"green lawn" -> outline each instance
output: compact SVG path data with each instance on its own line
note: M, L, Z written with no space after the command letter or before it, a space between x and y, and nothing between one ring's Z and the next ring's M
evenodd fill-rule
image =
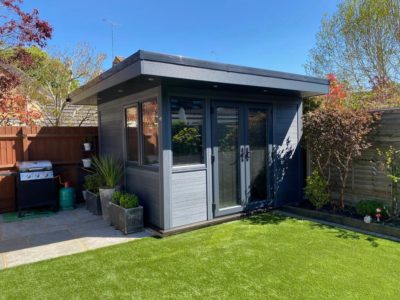
M71 256L0 271L0 298L14 299L35 298L39 299L50 298L101 298L170 299L193 298L201 299L214 298L239 299L398 299L400 290L400 244L310 222L281 217L271 214L264 214L243 220L224 224L162 239L149 238Z

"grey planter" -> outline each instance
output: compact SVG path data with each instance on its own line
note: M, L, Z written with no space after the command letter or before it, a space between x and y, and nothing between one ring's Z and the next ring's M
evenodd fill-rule
M86 208L92 213L96 215L102 215L102 211L100 199L99 195L89 191L86 191Z
M103 214L103 219L107 221L110 219L109 216L109 212L108 208L110 203L112 199L112 197L116 190L115 188L101 188L99 189L101 205Z
M143 231L143 207L141 206L134 208L126 209L120 206L110 202L109 208L109 212L111 224L115 226L115 228L121 230L125 235L131 233Z

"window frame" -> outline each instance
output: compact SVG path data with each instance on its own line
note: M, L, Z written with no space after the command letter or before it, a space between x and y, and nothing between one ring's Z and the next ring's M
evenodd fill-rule
M206 99L201 97L196 96L184 95L169 95L168 99L169 115L169 119L168 117L170 131L169 136L171 148L171 166L173 171L189 171L206 170L206 159L207 161L206 152L206 131L207 133L206 126ZM199 101L202 103L202 153L203 163L194 163L188 164L174 165L174 159L172 141L172 107L171 103L173 99L177 99Z
M135 167L142 168L150 170L158 171L160 164L160 148L158 150L158 164L153 164L147 165L143 163L143 137L142 114L142 103L150 101L156 101L157 105L157 120L158 124L157 133L158 133L157 137L158 147L160 147L160 125L159 127L160 117L160 108L159 97L156 95L151 95L144 98L139 98L123 106L123 154L125 164L129 167ZM137 106L138 116L138 162L128 160L127 141L127 125L126 127L127 119L126 110L130 108Z
M141 150L140 152L141 146L141 141L140 136L141 128L140 130L141 125L140 118L140 106L141 108L140 102L136 102L124 107L124 153L125 151L124 159L127 163L136 165L140 165L141 159ZM127 110L134 107L136 107L137 111L137 117L138 121L137 128L138 133L137 136L137 147L138 147L137 151L138 155L138 161L128 160L128 153L127 132Z

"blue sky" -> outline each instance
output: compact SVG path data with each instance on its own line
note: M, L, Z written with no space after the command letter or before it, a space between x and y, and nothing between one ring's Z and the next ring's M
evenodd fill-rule
M79 42L87 42L97 50L109 55L104 67L109 68L111 61L111 26L104 22L105 18L121 25L115 26L115 54L126 57L140 49L235 64L303 74L305 73L303 66L307 59L309 49L313 47L322 17L326 13L330 14L336 10L337 0L261 0L257 1L233 0L203 0L199 1L181 0L157 1L153 0L76 0L60 1L38 0L25 0L24 8L38 8L42 17L50 22L54 28L54 36L48 47L60 49L72 48Z

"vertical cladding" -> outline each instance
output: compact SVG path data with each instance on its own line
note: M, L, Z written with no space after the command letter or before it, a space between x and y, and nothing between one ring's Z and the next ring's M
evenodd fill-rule
M137 194L140 200L140 204L144 207L144 213L145 221L162 229L161 214L161 207L159 189L159 177L158 172L143 169L135 167L127 167L126 170L126 191Z
M280 103L275 105L274 141L275 173L275 187L276 205L281 205L285 203L297 201L301 200L301 187L302 183L301 179L302 173L300 159L301 155L301 151L299 143L301 131L301 119L301 102L297 103Z

